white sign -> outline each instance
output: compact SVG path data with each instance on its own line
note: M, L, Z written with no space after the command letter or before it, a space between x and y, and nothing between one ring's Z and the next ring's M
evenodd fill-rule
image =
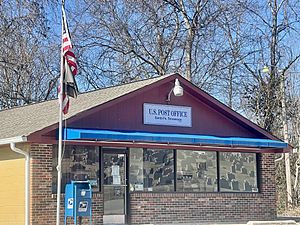
M134 187L135 191L143 191L144 187L143 188L143 184L135 184Z
M86 201L83 201L79 202L79 205L78 212L87 212L88 206L88 202Z
M73 198L68 198L68 202L67 209L73 209Z
M144 103L144 124L155 125L180 126L178 127L192 127L192 116L191 107L182 106L166 105L156 104L152 104Z
M121 183L121 177L117 175L114 175L113 178L113 184L116 185L120 185Z
M112 167L112 175L115 176L119 176L120 174L119 165L112 165L111 169Z

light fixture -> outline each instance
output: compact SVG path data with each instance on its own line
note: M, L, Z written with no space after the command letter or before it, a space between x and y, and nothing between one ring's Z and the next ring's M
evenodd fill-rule
M263 73L269 73L270 71L269 67L266 65L265 65L262 70ZM279 75L280 73L282 76L284 71L282 69L278 69L278 68L274 66L275 70L276 69Z
M179 80L176 78L175 80L175 84L173 88L172 88L168 94L166 101L169 102L170 102L171 94L173 91L174 96L182 96L183 94L183 89L180 84Z
M262 70L263 73L269 73L269 70L268 66L265 65Z

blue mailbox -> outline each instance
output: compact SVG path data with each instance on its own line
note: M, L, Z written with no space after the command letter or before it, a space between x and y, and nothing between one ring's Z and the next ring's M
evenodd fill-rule
M92 193L91 184L87 181L71 181L71 184L66 184L65 191L65 225L67 224L67 217L73 217L74 223L76 225L77 223L77 217L81 217L85 216L89 217L90 225L92 224Z

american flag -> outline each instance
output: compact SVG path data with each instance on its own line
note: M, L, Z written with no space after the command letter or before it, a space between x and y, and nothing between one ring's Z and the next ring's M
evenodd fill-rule
M62 105L62 110L64 114L68 113L70 103L69 102L69 96L70 96L76 99L78 90L77 87L75 77L77 73L77 66L76 59L75 55L72 50L72 46L66 19L64 8L63 9L63 28L62 43L63 65L63 79L62 98L63 96ZM61 91L61 88L59 88L59 91Z

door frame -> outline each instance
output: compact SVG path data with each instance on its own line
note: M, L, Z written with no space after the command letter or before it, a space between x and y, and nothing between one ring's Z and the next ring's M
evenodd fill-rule
M101 192L103 195L103 217L104 215L104 159L103 155L106 154L124 154L126 159L125 168L126 171L125 176L125 181L126 189L125 187L126 192L125 193L125 197L124 201L125 201L124 207L125 213L125 224L128 224L130 212L129 209L130 209L129 205L130 200L129 199L129 173L129 148L115 147L100 147L100 173Z

